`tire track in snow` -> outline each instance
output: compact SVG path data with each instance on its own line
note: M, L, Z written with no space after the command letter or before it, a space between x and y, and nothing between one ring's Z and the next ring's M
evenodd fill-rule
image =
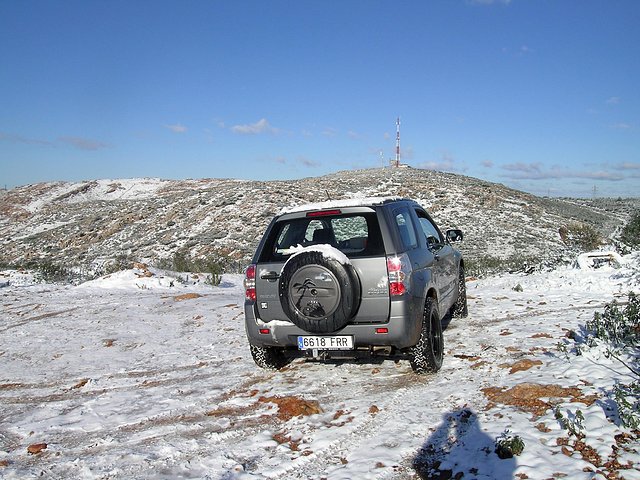
M380 382L375 386L377 395L390 391L395 391L379 409L376 413L367 412L367 416L345 435L332 441L308 455L299 456L290 463L269 471L263 476L270 479L287 478L316 478L319 473L340 466L345 458L352 452L377 435L381 428L402 411L406 404L405 398L413 395L433 380L434 376L419 376L408 372L387 377L385 382ZM322 404L329 403L333 404L344 403L349 398L360 394L350 389L351 384L344 387L349 392L345 395L341 395L342 391L336 392L334 396L322 400ZM265 459L253 469L259 471L259 467L265 466ZM367 382L362 388L372 387L371 382ZM313 443L308 448L313 449Z

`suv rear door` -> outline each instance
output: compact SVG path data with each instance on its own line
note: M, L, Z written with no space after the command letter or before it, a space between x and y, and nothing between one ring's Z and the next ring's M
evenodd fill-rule
M264 323L276 320L289 322L280 303L279 290L279 276L286 261L297 248L311 245L328 244L339 250L347 256L357 273L361 283L361 301L356 316L348 323L387 323L390 307L387 268L384 246L376 211L369 207L352 207L348 208L290 214L286 214L280 217L271 225L256 263L256 314Z

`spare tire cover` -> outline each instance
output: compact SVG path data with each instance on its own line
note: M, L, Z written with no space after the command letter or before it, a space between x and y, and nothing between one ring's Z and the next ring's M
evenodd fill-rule
M318 251L311 250L302 252L289 259L282 270L279 281L279 292L280 302L284 312L291 321L300 328L312 333L327 333L334 332L344 327L357 312L360 302L360 283L356 272L352 265L343 263Z

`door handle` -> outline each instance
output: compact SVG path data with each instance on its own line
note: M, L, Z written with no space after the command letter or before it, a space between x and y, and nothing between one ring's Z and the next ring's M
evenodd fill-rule
M264 280L275 280L279 279L280 275L280 274L274 271L270 271L272 272L267 272L263 274L260 275L260 278Z

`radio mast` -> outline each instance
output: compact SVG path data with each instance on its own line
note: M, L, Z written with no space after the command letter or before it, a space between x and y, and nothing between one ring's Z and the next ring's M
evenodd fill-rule
M396 125L397 129L396 134L396 149L395 166L398 167L400 166L400 120L398 116L397 118Z

